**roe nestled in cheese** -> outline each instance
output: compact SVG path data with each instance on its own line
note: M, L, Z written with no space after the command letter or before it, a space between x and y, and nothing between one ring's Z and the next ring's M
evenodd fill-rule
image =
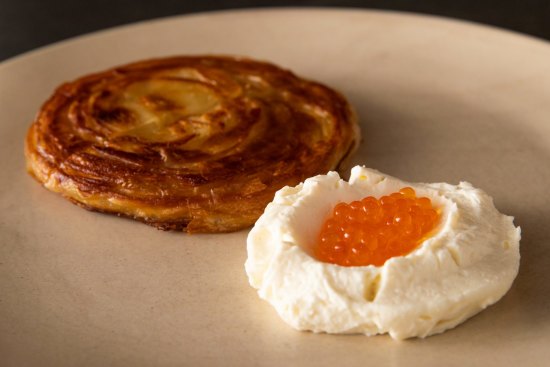
M248 257L245 267L251 285L258 290L260 297L271 303L283 320L298 330L333 333L362 333L368 335L387 333L394 339L426 336L442 332L457 325L500 299L509 289L518 272L520 229L514 226L513 218L499 213L488 195L464 182L456 186L443 183L427 184L414 184L402 181L373 170L358 166L352 169L349 183L342 180L335 172L311 178L296 187L286 187L278 191L250 233L247 242ZM406 186L413 187L417 195L428 197L441 212L441 219L432 236L410 253L404 256L390 258L381 266L357 266L347 267L320 262L309 255L305 250L314 246L323 221L337 203L358 200L367 196L379 197L393 193Z

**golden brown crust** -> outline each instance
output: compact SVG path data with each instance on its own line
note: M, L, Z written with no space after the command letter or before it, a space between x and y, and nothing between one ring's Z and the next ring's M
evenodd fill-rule
M320 84L302 79L271 64L246 59L210 56L183 56L138 62L84 77L60 86L43 106L27 135L25 151L28 171L47 188L88 209L133 218L162 229L174 229L192 232L223 232L241 229L253 224L277 190L286 185L295 185L308 177L335 169L357 145L358 129L351 107L340 94Z

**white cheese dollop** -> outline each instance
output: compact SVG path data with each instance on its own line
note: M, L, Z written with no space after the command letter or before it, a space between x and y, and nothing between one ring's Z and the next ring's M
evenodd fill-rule
M349 183L341 179L335 172L310 178L300 185L279 190L251 231L247 240L248 256L245 267L251 285L258 290L259 295L273 306L284 321L299 330L333 333L362 333L368 335L387 333L393 338L425 337L452 328L500 299L509 289L518 272L520 229L514 226L512 218L496 211L490 196L465 181L456 186L443 183L425 184L407 183L374 170L357 166L352 169ZM380 197L397 191L406 186L412 187L417 195L431 198L433 206L441 209L441 221L434 234L408 255L390 258L383 266L365 266L347 267L321 262L310 256L305 250L313 244L327 215L338 202L349 202L369 196Z

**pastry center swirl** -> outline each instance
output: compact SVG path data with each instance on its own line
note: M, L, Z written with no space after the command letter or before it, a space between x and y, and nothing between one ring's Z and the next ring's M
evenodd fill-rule
M205 123L201 117L210 115L220 108L220 99L213 90L200 83L187 80L158 79L147 81L141 81L129 84L120 94L108 96L98 99L94 109L97 113L99 123L113 132L113 136L130 136L146 142L155 143L173 142L187 138L192 135L204 135Z

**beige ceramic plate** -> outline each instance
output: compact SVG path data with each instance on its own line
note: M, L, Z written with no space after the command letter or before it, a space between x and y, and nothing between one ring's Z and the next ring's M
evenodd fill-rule
M550 44L507 32L454 21L393 13L339 10L258 10L203 14L142 23L90 35L42 49L0 64L0 353L3 365L18 366L308 365L315 366L362 365L474 366L546 366L550 357L550 194ZM38 186L24 171L23 135L39 107L57 84L84 74L135 60L165 55L201 53L234 54L269 60L341 90L357 108L365 139L354 161L409 180L458 182L465 179L491 193L499 210L514 216L523 230L521 271L510 292L498 303L455 329L424 340L393 341L389 337L341 336L296 332L285 325L266 302L261 301L249 286L244 271L246 231L220 235L189 235L158 231L142 224L83 210Z

